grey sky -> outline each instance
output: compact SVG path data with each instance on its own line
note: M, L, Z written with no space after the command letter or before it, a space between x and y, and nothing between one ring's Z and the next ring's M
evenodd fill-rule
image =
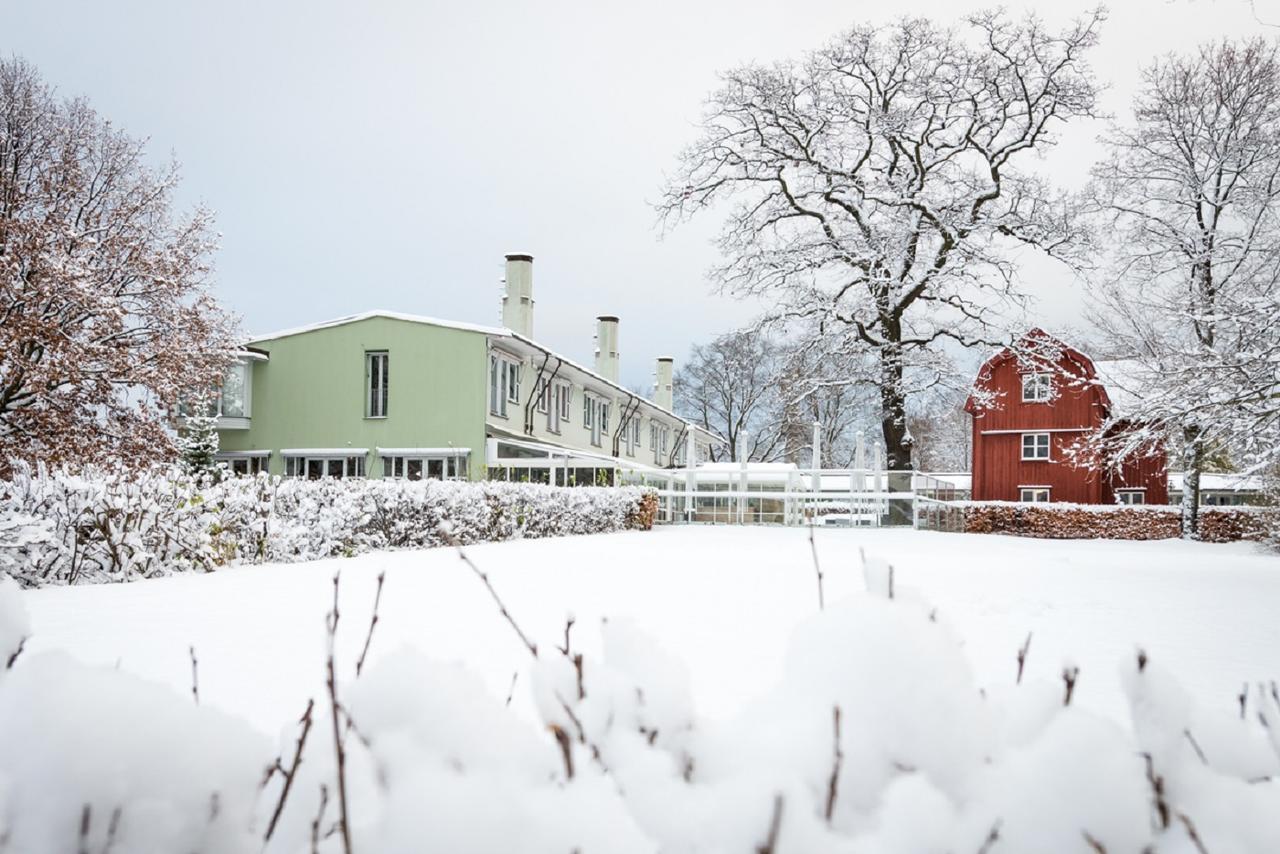
M197 4L168 0L0 0L0 51L30 59L63 94L82 94L129 132L150 137L157 159L174 150L184 165L183 200L203 201L216 210L223 239L216 290L250 332L267 331L377 307L483 323L496 323L502 254L521 250L535 254L536 337L576 358L589 360L596 314L620 315L624 383L648 384L656 355L684 356L689 346L748 318L755 308L709 294L703 272L714 260L714 221L696 222L659 242L650 206L720 69L750 60L770 61L814 47L851 23L917 13L947 20L978 6L921 0L892 3L653 0L644 4L356 2L222 0ZM1112 86L1105 103L1114 113L1126 110L1142 64L1159 53L1190 48L1206 38L1277 32L1259 25L1247 0L1114 0L1094 67ZM1058 327L1076 320L1079 288L1058 266L1029 258L1023 270L1027 287L1039 297L1038 319ZM1064 183L1080 183L1096 153L1097 126L1078 125L1045 165ZM1013 12L1038 7L1051 22L1062 22L1092 3L1006 2ZM1258 0L1260 17L1280 21L1280 0Z

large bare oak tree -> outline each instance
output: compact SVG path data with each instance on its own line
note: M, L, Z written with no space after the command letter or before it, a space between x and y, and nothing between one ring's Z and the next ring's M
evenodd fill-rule
M944 341L970 346L995 342L997 316L1016 295L1007 244L1028 244L1061 254L1076 236L1068 205L1041 178L1023 168L1053 144L1058 123L1094 114L1097 87L1085 59L1104 15L1099 10L1058 33L1032 17L1015 21L996 11L970 17L958 28L942 28L925 19L906 19L887 27L858 26L819 50L776 66L748 65L723 74L723 84L709 99L698 139L683 151L658 207L667 227L713 207L725 217L718 244L725 261L711 273L717 288L730 295L762 297L776 321L798 320L869 354L876 363L884 444L890 469L912 467L907 408L912 372L939 371Z

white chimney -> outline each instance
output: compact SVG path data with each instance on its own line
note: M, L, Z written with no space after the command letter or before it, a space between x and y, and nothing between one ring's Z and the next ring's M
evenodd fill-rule
M620 370L620 364L618 348L619 334L619 318L612 316L598 316L598 321L596 341L595 366L596 373L615 383L619 382Z
M673 410L673 357L661 357L657 360L655 392L653 400L656 405L669 410Z
M532 268L533 256L528 254L507 254L506 258L505 277L505 286L502 304L502 325L518 334L531 338L532 333L534 301L532 287Z

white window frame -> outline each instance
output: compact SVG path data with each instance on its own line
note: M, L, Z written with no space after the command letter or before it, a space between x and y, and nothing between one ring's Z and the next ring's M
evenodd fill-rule
M1052 400L1053 384L1052 374L1047 372L1033 372L1021 374L1021 400L1025 403L1044 403Z
M268 471L270 451L240 451L238 452L223 452L215 455L215 462L224 465L231 474L239 476L254 476Z
M1051 438L1052 433L1028 431L1021 434L1020 444L1022 461L1050 461L1052 443ZM1032 440L1030 447L1032 453L1028 455L1028 439ZM1043 456L1039 453L1043 448Z
M1051 502L1051 487L1029 486L1019 486L1020 497L1019 500L1022 503L1047 503Z
M556 383L556 396L555 401L558 414L558 421L563 422L570 421L572 410L572 398L573 388L572 383L561 381Z
M381 454L384 478L409 479L409 470L416 467L420 476L412 480L468 480L469 454L460 452L442 452L438 453L409 453L405 454L387 453ZM436 478L430 474L433 464L439 464L440 477Z
M495 350L490 352L489 381L489 411L491 415L506 418L510 404L519 404L519 393L521 365L515 358Z
M1137 506L1146 504L1146 488L1122 488L1116 490L1116 500L1118 504L1129 506ZM1125 500L1135 498L1140 500Z
M546 376L541 376L536 380L535 387L535 408L537 412L549 415L551 410L550 400L551 394L551 384L549 380Z
M370 350L365 352L365 372L366 400L365 419L385 419L388 413L389 395L389 350ZM375 378L381 382L375 384Z
M318 479L330 477L346 478L351 477L364 477L367 449L340 449L336 450L315 450L281 451L285 464L285 476L311 479L309 473L312 463L320 463L322 470ZM341 463L340 471L336 474L330 470L335 462Z

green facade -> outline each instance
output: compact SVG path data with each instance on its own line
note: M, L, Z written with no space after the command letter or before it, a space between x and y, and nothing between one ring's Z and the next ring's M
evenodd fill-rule
M383 475L375 448L470 448L468 472L472 480L484 477L487 374L487 339L482 331L431 325L387 317L376 316L249 343L252 348L269 353L269 361L253 362L249 429L222 429L219 434L223 452L270 450L269 472L284 475L283 448L368 448L364 471L373 478ZM387 414L385 418L366 418L366 352L387 351L389 388Z

